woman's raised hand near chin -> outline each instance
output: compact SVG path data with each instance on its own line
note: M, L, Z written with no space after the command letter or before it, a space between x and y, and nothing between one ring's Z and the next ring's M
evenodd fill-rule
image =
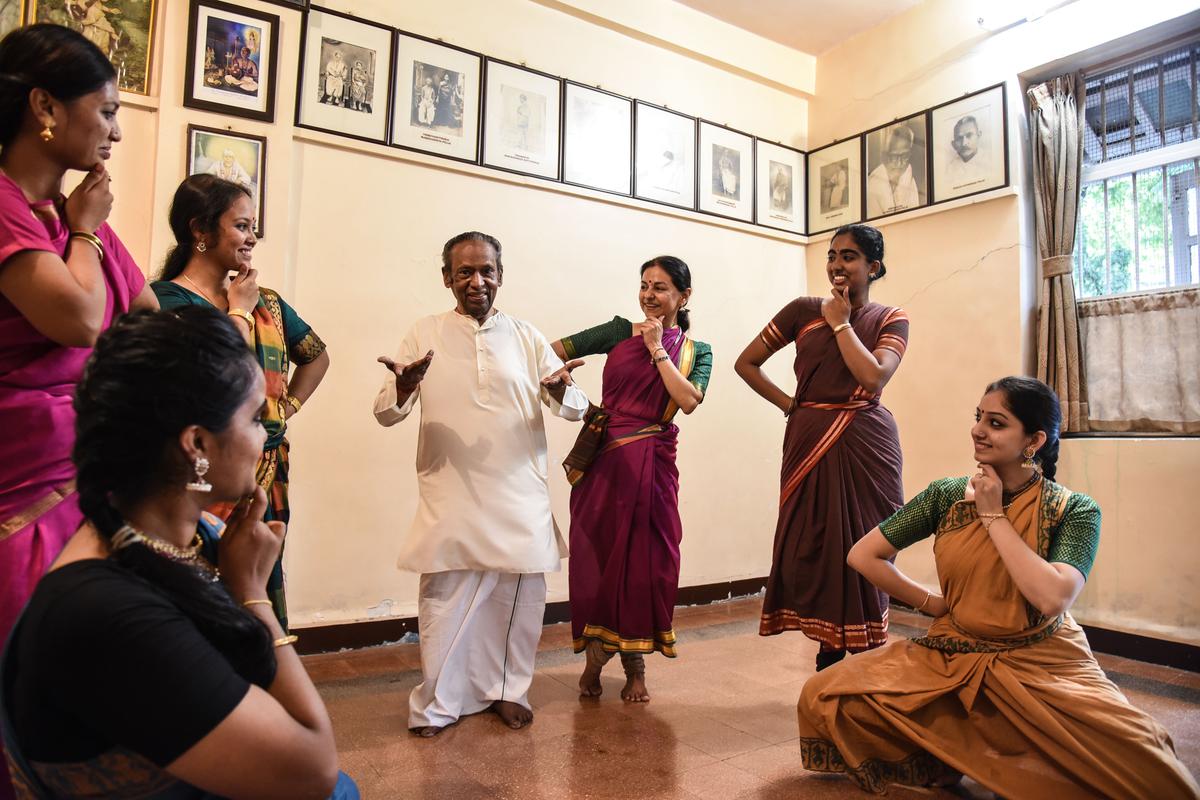
M241 503L230 519L219 548L219 566L224 582L237 601L259 598L264 594L268 578L281 551L286 530L284 523L277 521L266 522L262 519L267 507L266 492L257 485L250 501Z

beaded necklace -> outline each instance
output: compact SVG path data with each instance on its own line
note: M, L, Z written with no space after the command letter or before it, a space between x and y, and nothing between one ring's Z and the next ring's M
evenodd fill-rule
M192 543L186 548L181 548L153 535L147 534L126 524L112 537L111 546L114 552L134 544L140 544L169 560L189 565L197 570L204 577L211 582L215 582L220 578L219 569L200 553L203 541L197 532Z

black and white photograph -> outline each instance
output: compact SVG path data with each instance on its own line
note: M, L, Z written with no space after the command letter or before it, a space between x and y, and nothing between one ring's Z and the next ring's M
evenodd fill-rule
M933 200L938 202L1005 186L1008 182L1006 109L1005 89L1001 84L933 109L931 114L933 165Z
M553 179L559 178L559 142L561 81L558 77L488 58L485 77L483 164L511 171Z
M250 191L257 211L255 233L260 239L264 232L266 137L194 125L189 125L187 131L188 142L187 175L209 174L241 185Z
M321 71L319 76L320 102L362 113L371 113L374 93L376 52L370 48L322 37L320 56Z
M479 54L399 31L396 37L395 88L392 129L392 144L408 149L418 150L474 163L478 157L482 62Z
M184 99L183 104L188 107L269 122L274 121L274 96L277 68L277 55L280 18L216 0L192 0L190 11Z
M632 190L632 127L633 101L627 98L567 81L564 94L563 177L564 182L629 196Z
M699 124L699 155L698 159L699 187L699 210L748 222L753 221L754 206L753 193L754 168L753 136L702 120Z
M878 128L865 133L866 163L866 220L874 219L928 205L927 133L926 115L922 113Z
M296 125L386 144L393 45L391 30L385 26L313 6L306 15L302 38L300 73L297 94Z
M758 224L794 233L804 232L805 154L799 150L760 140L755 140L756 182L755 219Z
M696 146L697 122L695 118L638 101L635 105L635 178L634 195L639 198L689 209L696 209Z
M809 234L820 233L843 225L862 221L861 175L861 137L857 137L828 146L808 154L808 180Z

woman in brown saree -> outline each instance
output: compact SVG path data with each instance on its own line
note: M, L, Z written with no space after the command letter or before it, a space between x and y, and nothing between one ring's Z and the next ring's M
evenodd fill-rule
M1009 377L989 385L977 409L972 435L979 471L971 478L939 479L866 536L850 551L849 564L884 591L936 617L927 635L867 653L807 681L799 701L801 759L808 770L847 773L860 788L882 794L889 784L948 785L967 775L1008 800L1027 798L1196 798L1200 788L1176 755L1168 732L1149 716L1131 705L1095 662L1085 636L1068 611L1083 586L1098 546L1101 512L1092 499L1054 483L1061 415L1058 399L1049 387L1034 379ZM902 574L891 562L898 550L932 535L941 593L932 593Z
M788 417L784 442L779 516L759 633L766 636L796 629L820 643L816 666L820 671L846 655L886 643L888 597L845 566L846 554L854 543L902 504L901 457L897 428L890 412L880 404L880 394L900 364L908 339L908 319L903 310L869 302L869 285L885 275L883 238L878 230L865 224L839 228L829 244L827 274L832 288L830 298L801 297L784 307L739 357L734 368L753 390L779 408ZM794 340L797 390L791 397L766 376L760 365Z

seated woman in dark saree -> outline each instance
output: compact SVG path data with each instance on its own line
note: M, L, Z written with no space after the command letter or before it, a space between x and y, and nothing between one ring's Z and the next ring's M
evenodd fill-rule
M635 323L621 317L553 343L556 353L564 360L602 352L608 355L603 374L603 413L608 427L598 442L599 453L588 467L567 473L572 483L569 582L575 652L586 651L587 664L579 683L583 696L601 695L600 671L614 653L619 653L628 679L620 696L631 703L650 700L644 678L644 654L656 652L675 657L675 636L672 622L679 577L682 528L678 508L679 479L675 461L678 427L671 422L678 411L690 414L702 402L711 370L711 347L686 336L690 321L685 307L691 294L691 272L681 259L664 255L642 264L639 301L646 320ZM590 415L585 425L595 425L596 417Z
M805 768L847 774L863 789L882 794L889 784L948 785L967 775L1008 800L1027 798L1196 798L1200 788L1176 755L1168 732L1148 715L1132 706L1098 666L1084 634L1068 611L1082 589L1099 545L1100 510L1091 498L1054 483L1061 409L1053 390L1039 381L1011 376L989 385L977 408L972 437L979 470L974 476L937 480L857 543L849 554L849 564L883 590L936 618L925 636L857 655L807 681L799 701L800 748ZM930 592L901 573L892 562L898 550L932 535L941 593Z
M353 782L339 773L331 723L321 700L273 612L264 587L282 543L283 523L261 521L268 500L254 478L263 443L264 376L243 338L226 316L210 309L188 308L177 313L139 312L122 318L100 337L77 389L74 458L84 523L37 586L4 654L0 720L19 798L327 798L358 798ZM222 524L202 509L211 502L245 499L221 539L217 564L213 542Z

